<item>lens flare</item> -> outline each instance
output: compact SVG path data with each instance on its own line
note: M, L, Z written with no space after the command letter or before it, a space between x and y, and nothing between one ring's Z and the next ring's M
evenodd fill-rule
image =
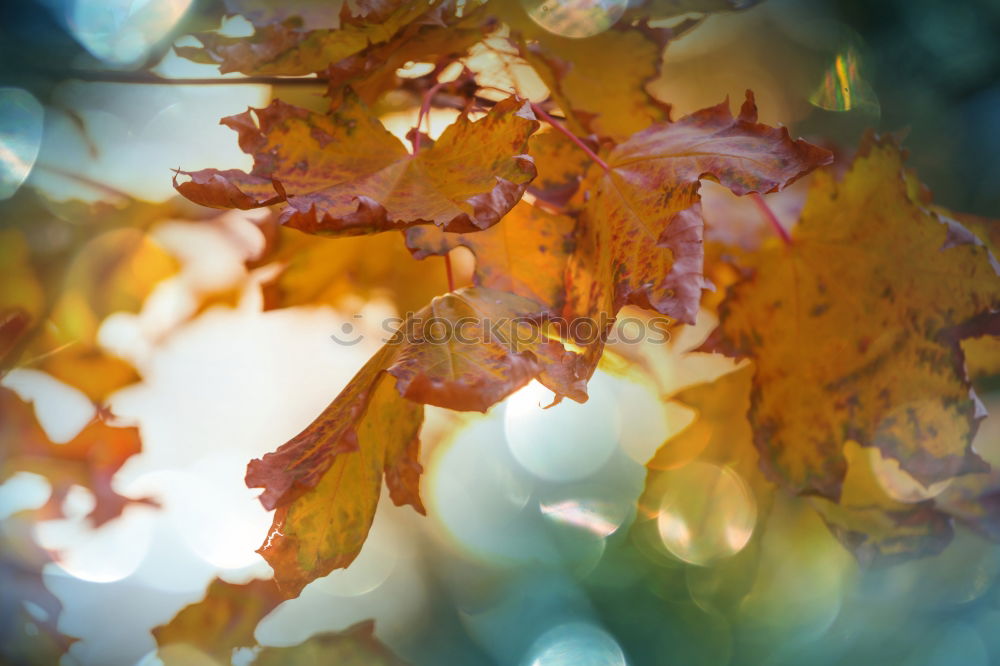
M745 547L753 532L757 517L756 503L752 494L742 479L730 469L699 461L695 461L682 467L664 472L666 478L663 483L665 490L661 500L657 523L659 533L664 546L676 557L691 564L704 566L737 553Z
M617 448L621 429L620 414L609 379L598 371L593 377L588 387L590 398L585 405L566 400L547 408L553 401L553 393L537 382L533 382L510 397L505 406L504 428L509 448L517 462L534 476L544 480L562 482L584 479L596 473L608 460Z
M0 88L0 200L9 198L15 193L31 172L37 158L42 142L44 110L40 103L27 91L17 88Z
M193 0L75 0L67 10L66 18L70 31L79 43L93 55L111 65L128 66L139 64L157 43L167 35L181 19L191 4Z
M628 0L522 0L522 4L531 19L544 29L559 36L571 38L584 38L593 36L609 29L620 19L628 5Z
M626 662L623 652L613 637L599 628L585 622L573 622L558 626L546 632L536 640L530 651L528 657L522 661L523 666L625 666Z
M842 112L858 109L876 113L879 111L879 104L873 89L862 76L860 54L852 47L848 47L838 53L825 72L819 85L809 99L812 104L826 110Z

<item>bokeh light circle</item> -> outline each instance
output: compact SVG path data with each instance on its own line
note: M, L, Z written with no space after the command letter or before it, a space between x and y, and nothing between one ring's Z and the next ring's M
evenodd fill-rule
M691 564L704 566L735 554L744 548L752 535L757 519L756 503L751 492L742 479L730 469L699 461L695 461L680 468L664 472L666 478L657 519L657 528L663 544L675 557Z
M42 106L32 94L25 90L18 88L2 87L0 91L0 200L6 199L12 196L29 175L35 163L41 146L43 130L44 110Z
M75 0L68 9L66 18L70 31L78 42L93 55L111 65L128 66L140 63L155 45L169 33L181 19L192 4L192 0Z
M625 666L626 662L621 648L612 636L594 625L583 622L570 622L550 629L537 639L530 649L527 657L521 662L523 666Z
M596 35L609 29L620 19L628 5L628 0L522 0L522 5L530 18L544 29L559 36L571 38L584 38Z
M510 397L505 406L504 429L508 445L513 456L521 466L537 478L557 482L581 480L594 474L605 464L617 448L621 427L620 412L607 377L597 372L588 385L589 399L584 405L566 399L557 405L546 408L552 401L553 393L538 383L533 382Z

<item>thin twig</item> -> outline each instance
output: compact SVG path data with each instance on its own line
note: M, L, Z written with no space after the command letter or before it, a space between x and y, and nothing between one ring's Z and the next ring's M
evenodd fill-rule
M770 224L773 229L786 246L791 246L793 242L787 230L783 227L778 218L759 193L750 193L750 197Z
M538 117L563 134L573 142L578 147L586 153L591 160L606 171L610 171L609 165L578 137L547 113L537 104L531 102L531 108Z
M66 79L73 79L91 82L164 85L324 85L328 83L327 79L311 76L305 77L254 76L225 78L221 77L195 78L174 78L164 77L148 72L120 72L85 70L69 70L60 73Z
M59 177L74 181L88 187L117 199L123 199L127 201L134 199L130 194L112 186L95 180L86 176L52 165L44 163L36 163L34 167L36 170L40 170L48 172Z
M411 142L413 146L413 153L415 154L419 151L420 145L420 139L421 127L424 117L428 115L433 97L447 83L443 82L438 82L425 93L419 110L414 134Z

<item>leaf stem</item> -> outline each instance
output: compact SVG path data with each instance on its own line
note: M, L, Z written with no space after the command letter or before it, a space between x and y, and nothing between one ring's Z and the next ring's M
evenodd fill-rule
M779 220L773 211L759 193L753 192L749 196L770 224L772 228L786 246L791 246L793 242L787 230L781 224Z
M448 286L449 293L455 291L453 274L452 265L450 257L450 253L444 253L444 260L446 271Z
M424 118L429 112L431 103L434 96L447 83L443 82L438 82L430 88L425 93L419 110L414 134L411 141L413 148L413 153L415 154L419 151L421 139L420 138L421 127Z
M610 171L609 165L578 137L564 126L553 118L547 113L537 104L531 102L531 107L533 111L539 118L564 135L578 147L587 154L592 161L606 171Z

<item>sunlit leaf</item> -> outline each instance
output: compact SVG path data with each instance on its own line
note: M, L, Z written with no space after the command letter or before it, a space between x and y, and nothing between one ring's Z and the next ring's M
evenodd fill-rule
M889 141L869 141L841 183L831 173L818 173L790 246L765 248L757 258L755 274L731 289L721 309L721 325L707 345L735 356L754 358L756 368L751 416L756 442L771 478L792 490L839 498L846 468L842 447L847 440L876 447L924 486L985 467L970 447L980 410L965 375L958 339L986 326L1000 308L1000 281L986 249L954 223L944 220L909 197L899 150Z
M339 666L406 666L404 662L397 657L374 636L374 621L368 620L352 626L340 632L330 632L314 636L298 646L284 648L264 647L253 662L254 666L319 666L325 664L335 664Z
M320 235L356 235L432 222L448 231L467 231L486 228L496 222L518 201L536 171L526 152L527 139L539 125L525 102L512 98L496 105L487 116L474 122L461 117L432 145L413 155L353 96L348 96L340 107L326 115L315 114L275 101L269 107L227 118L224 123L239 132L241 148L256 158L253 172L206 170L184 174L192 179L176 185L181 194L198 203L219 208L253 208L287 201L281 220L288 226Z
M140 451L141 445L138 429L133 427L113 427L105 423L100 417L96 418L69 442L60 444L52 443L37 422L32 406L23 401L11 390L0 387L0 480L5 480L17 472L32 472L46 477L52 485L52 492L44 511L54 517L62 516L62 505L71 487L78 485L90 490L95 500L95 505L88 517L96 527L120 515L125 506L133 501L118 494L112 487L112 478L128 458Z
M698 194L700 178L712 177L738 195L778 190L814 168L830 161L831 154L802 140L793 141L785 128L774 128L758 123L752 94L748 94L739 116L733 118L726 103L699 111L676 122L652 126L614 148L607 157L608 171L592 169L596 177L582 216L576 246L567 274L567 312L570 317L590 319L604 333L617 312L625 304L639 305L687 323L693 323L702 291L708 286L703 276L702 221ZM579 341L594 345L594 338L585 341L574 335Z
M384 18L375 13L370 20L363 16L332 29L311 29L318 20L321 25L327 21L313 12L280 11L268 5L251 14L260 23L251 37L229 37L214 33L201 33L197 35L202 47L176 47L179 54L196 62L218 64L222 73L237 72L249 75L271 75L300 76L324 70L328 65L360 52L371 44L386 42L405 26L447 3L438 0L431 4L420 2L403 2L385 3L392 11Z
M209 586L202 600L184 608L167 624L154 628L152 632L161 648L174 643L182 643L192 645L224 663L228 663L235 649L257 646L254 631L259 621L284 600L273 581L256 579L244 584L232 584L216 578Z
M555 313L560 311L564 295L564 276L567 259L572 249L572 235L576 222L568 217L546 213L538 207L521 202L499 223L484 231L464 234L448 233L426 225L412 228L406 231L406 242L416 258L423 258L430 255L444 255L456 247L467 247L476 257L476 267L473 279L475 285L503 290L538 301L541 308Z
M423 512L418 490L420 469L418 432L423 418L422 402L457 410L484 410L535 378L558 394L582 401L586 398L578 357L544 336L533 322L538 304L520 297L484 288L468 288L437 298L405 322L395 337L374 356L312 424L278 450L250 463L247 475L248 486L265 488L260 498L266 509L277 508L271 531L260 552L274 568L276 580L285 592L294 597L309 581L350 563L361 549L374 516L383 474L395 504L409 504Z
M444 266L420 262L411 257L400 235L392 233L336 239L329 239L280 226L274 247L259 262L281 266L279 273L264 285L265 307L269 309L307 305L329 305L342 308L353 298L371 299L385 297L392 301L400 313L412 312L426 304L433 297L448 290Z

